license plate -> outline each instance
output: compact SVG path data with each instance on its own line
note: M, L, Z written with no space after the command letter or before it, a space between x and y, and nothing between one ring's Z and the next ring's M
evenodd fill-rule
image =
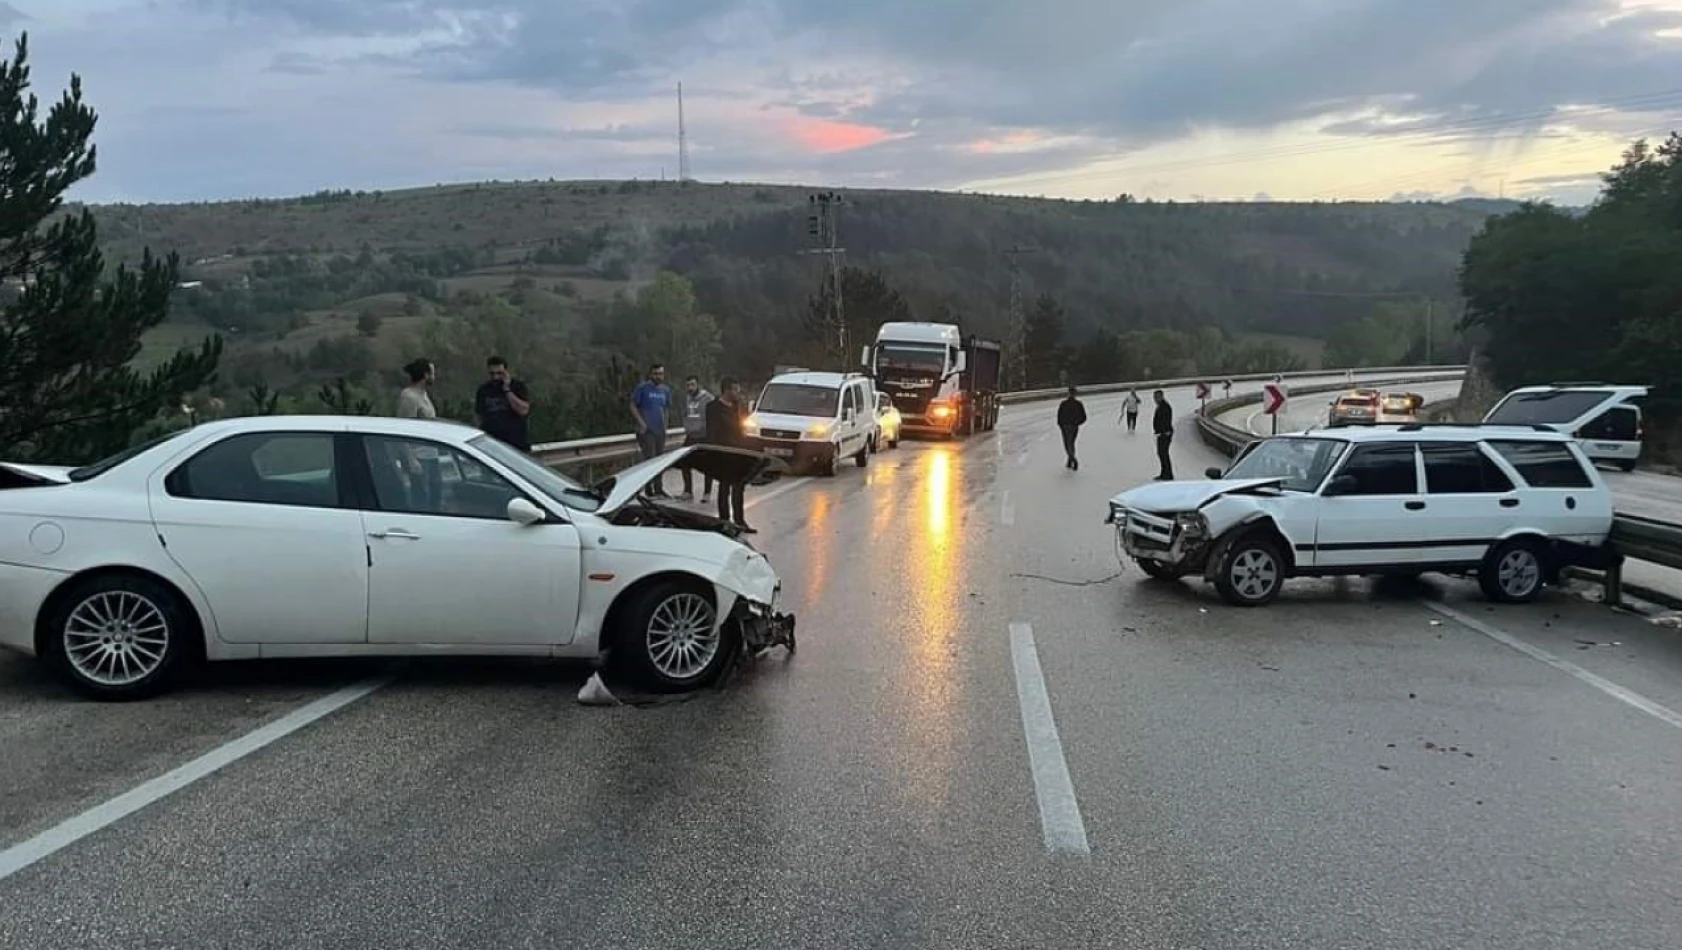
M777 448L773 447L765 449L767 453L775 457L792 457L795 450L787 448Z

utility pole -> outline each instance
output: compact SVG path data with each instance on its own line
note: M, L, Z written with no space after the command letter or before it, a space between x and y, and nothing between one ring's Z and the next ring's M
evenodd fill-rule
M842 261L846 249L840 246L838 234L839 215L843 200L842 194L834 192L809 194L808 235L817 242L818 247L800 253L827 256L830 321L838 349L839 368L846 372L848 353L848 343L841 283Z
M690 171L686 128L684 112L682 84L680 81L677 85L678 130L678 182L681 185L690 181Z
M1009 335L1015 356L1012 362L1015 389L1021 391L1027 389L1027 322L1021 294L1021 273L1019 257L1034 250L1018 245L1014 245L1005 252L1010 261L1010 328Z
M1427 296L1426 301L1425 330L1425 366L1433 365L1433 334L1434 312L1434 298Z

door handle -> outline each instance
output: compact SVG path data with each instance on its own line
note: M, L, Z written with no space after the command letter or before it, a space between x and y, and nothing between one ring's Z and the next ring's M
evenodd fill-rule
M1520 499L1514 498L1504 498L1499 501L1500 506L1508 508L1518 507L1520 503Z
M391 538L395 539L414 540L419 539L420 536L405 529L397 528L385 529L387 530L369 532L369 537L379 539Z
M1422 501L1408 501L1403 505L1409 510L1421 510L1426 508L1426 503Z

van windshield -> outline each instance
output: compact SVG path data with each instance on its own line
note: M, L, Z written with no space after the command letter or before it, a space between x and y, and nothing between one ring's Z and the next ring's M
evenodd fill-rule
M756 411L766 413L831 418L838 414L839 390L835 388L801 384L771 383L764 388L755 407Z
M1612 396L1612 391L1600 389L1596 390L1551 390L1510 395L1483 419L1486 424L1506 425L1555 425L1571 423Z

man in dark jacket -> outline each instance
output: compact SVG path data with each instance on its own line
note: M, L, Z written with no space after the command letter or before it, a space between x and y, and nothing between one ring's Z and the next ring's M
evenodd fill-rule
M1057 423L1062 434L1063 442L1067 458L1066 467L1071 470L1078 470L1079 465L1075 450L1075 446L1079 428L1087 422L1087 416L1084 406L1078 398L1076 387L1070 386L1066 399L1060 403L1057 413Z
M743 421L748 413L746 403L742 400L739 383L732 376L720 379L719 395L707 403L705 410L705 441L712 444L739 448L746 447L742 429ZM718 515L721 520L732 521L748 533L756 533L745 521L744 501L746 478L726 479L720 475L718 489Z
M1156 448L1160 469L1156 480L1172 480L1174 476L1170 454L1170 447L1174 432L1173 413L1163 391L1159 389L1153 392L1155 407L1153 418L1153 431L1156 437Z

